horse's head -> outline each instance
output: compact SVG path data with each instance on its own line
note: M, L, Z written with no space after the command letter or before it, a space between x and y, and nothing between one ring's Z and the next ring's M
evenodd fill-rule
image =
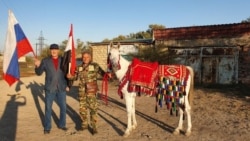
M110 44L109 53L109 57L110 61L115 61L115 62L119 60L120 52L119 53L120 44L119 42L116 46L112 44L114 43L112 41Z
M119 65L120 58L120 54L119 50L120 44L119 42L116 46L113 45L113 41L112 43L111 41L108 55L108 61L111 66L109 67L114 67L112 68L116 67L116 69L120 69L120 63Z

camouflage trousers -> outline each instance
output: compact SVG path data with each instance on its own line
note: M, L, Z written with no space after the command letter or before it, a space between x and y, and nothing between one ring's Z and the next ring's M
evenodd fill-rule
M79 107L80 116L82 120L82 126L83 128L87 128L88 126L88 112L90 113L89 118L90 116L90 126L91 124L92 128L96 128L97 116L98 104L97 99L95 94L80 94L79 97L79 102L80 106L79 104L80 109Z

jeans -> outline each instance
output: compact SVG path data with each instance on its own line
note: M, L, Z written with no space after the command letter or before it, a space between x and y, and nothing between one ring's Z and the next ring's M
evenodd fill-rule
M52 106L53 102L55 99L56 98L58 105L60 109L60 116L58 126L61 127L65 127L66 123L66 93L65 91L61 92L46 92L45 90L45 117L44 126L44 130L50 130L51 128L51 120Z

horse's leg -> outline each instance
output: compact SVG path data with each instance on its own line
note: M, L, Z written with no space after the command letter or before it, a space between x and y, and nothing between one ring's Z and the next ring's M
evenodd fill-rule
M191 107L193 99L193 95L194 83L194 73L192 68L190 67L188 67L188 68L190 72L190 77L188 85L189 83L189 87L186 87L189 89L187 89L189 93L188 94L187 102L185 103L186 105L187 121L187 129L185 135L187 136L191 135L191 130L192 126L191 119L191 108L193 107Z
M187 103L186 105L188 105L186 109L187 117L187 129L185 135L187 136L191 135L191 130L192 126L191 121L191 109L188 102Z
M184 112L182 108L179 108L179 116L180 114L178 126L173 133L173 134L177 135L181 133L180 132L183 128L183 120Z
M125 137L129 136L132 129L131 126L132 128L131 124L132 110L132 100L131 93L126 92L124 95L125 99L127 114L127 128L124 134L124 138Z
M131 97L132 101L132 123L133 121L132 125L132 129L135 129L137 126L136 116L135 109L135 104L136 94L133 94L132 99Z
M185 91L187 92L186 96L185 96L181 98L180 97L180 102L182 106L180 108L179 106L180 114L179 123L177 128L175 129L174 133L175 135L180 133L180 132L183 128L183 120L184 112L188 113L187 114L188 126L187 130L186 135L190 135L191 131L191 121L190 110L191 108L189 104L189 99L188 99L190 88L190 83L191 83L190 79L188 79L187 84Z

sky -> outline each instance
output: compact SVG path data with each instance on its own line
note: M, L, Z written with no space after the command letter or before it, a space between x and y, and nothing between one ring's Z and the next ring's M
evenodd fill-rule
M163 25L168 28L194 26L210 25L225 24L238 23L250 17L250 0L0 0L0 52L4 50L7 29L8 19L8 10L12 10L16 18L34 49L41 33L45 39L44 41L46 45L54 43L61 44L63 41L68 39L70 24L73 24L73 35L76 42L76 38L86 43L87 41L94 42L100 42L105 39L111 39L121 35L127 35L141 31L146 31L149 27L150 24L156 24Z

